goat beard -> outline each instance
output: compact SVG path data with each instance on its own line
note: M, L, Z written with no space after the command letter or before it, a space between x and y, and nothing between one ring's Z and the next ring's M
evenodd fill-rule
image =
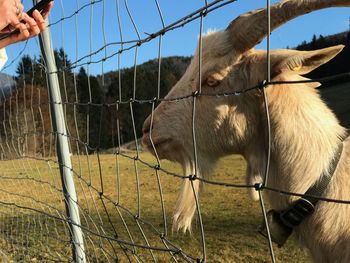
M183 231L184 233L188 232L192 233L192 221L196 211L199 204L199 193L202 188L202 182L197 179L192 180L190 179L184 179L182 184L178 198L175 206L173 220L173 231ZM183 173L186 176L196 175L197 178L204 178L208 176L211 172L214 165L212 162L205 161L203 160L198 162L197 170L196 172L195 164L193 160L188 160L182 163Z

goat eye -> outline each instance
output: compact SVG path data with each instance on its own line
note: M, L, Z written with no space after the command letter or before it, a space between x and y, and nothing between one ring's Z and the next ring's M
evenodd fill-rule
M206 84L210 87L215 87L219 85L220 83L220 81L211 77L208 77L206 80Z

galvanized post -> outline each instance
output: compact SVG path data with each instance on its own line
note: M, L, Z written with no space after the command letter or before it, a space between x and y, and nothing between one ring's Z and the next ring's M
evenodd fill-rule
M48 86L49 92L52 122L54 131L57 137L57 143L56 148L61 177L62 185L65 201L67 214L69 219L69 224L74 261L78 263L86 263L86 258L84 246L83 237L81 226L76 192L73 178L72 169L71 154L69 149L65 117L63 111L62 103L56 65L51 39L51 33L48 27L39 37L42 56L46 63L47 69L49 88Z

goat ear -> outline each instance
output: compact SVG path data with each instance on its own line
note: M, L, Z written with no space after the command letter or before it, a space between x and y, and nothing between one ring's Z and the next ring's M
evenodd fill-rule
M322 65L326 63L336 56L337 54L341 52L345 45L338 45L331 47L317 50L313 51L291 51L297 53L291 54L288 56L282 56L280 61L277 61L275 68L275 72L281 72L292 71L300 75L306 74L312 71Z

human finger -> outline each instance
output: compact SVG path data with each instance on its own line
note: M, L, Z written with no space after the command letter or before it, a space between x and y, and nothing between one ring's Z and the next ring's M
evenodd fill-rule
M18 34L15 34L7 38L8 44L14 43L25 40L39 34L40 32L40 30L35 20L27 15L28 14L24 14L22 23L21 23L17 26L18 32Z
M18 9L19 11L18 12L22 13L24 9L24 7L22 3L21 2L21 1L16 0L15 3L16 12Z
M28 20L25 21L27 21L27 25L29 25L30 29L31 36L33 36L37 35L42 31L40 27L41 27L41 21L37 21L35 18L33 18L29 17L26 13L25 16L26 16ZM40 24L38 23L39 22L40 22Z
M51 1L47 6L43 12L41 14L45 20L47 18L49 13L51 9L54 4L54 1Z
M33 13L33 17L38 25L38 26L41 32L42 31L46 28L46 22L42 15L41 15L39 11L35 10Z
M0 30L2 32L11 32L19 22L21 19L22 14L24 8L20 0L0 0Z
M41 31L36 20L25 13L23 16L23 20L21 21L25 22L25 24L30 33L30 37L36 35L40 33Z
M20 23L20 25L18 27L19 32L18 34L13 36L14 43L15 42L22 41L30 37L30 34L29 29L26 24Z
M22 10L24 10L16 7L16 6L13 6L12 8L7 11L7 20L8 28L11 30L9 31L13 30L17 28L19 28L20 20L21 22L23 14Z
M19 8L20 8L21 4L23 7L21 0L12 0L14 1L14 5Z
M15 6L16 8L15 13L19 20L22 20L23 12L24 8L23 4L19 1L18 2Z
M19 20L23 19L22 18L22 15L24 8L23 4L18 0L14 0L13 4L11 6L11 10L13 10L15 17L16 15Z

